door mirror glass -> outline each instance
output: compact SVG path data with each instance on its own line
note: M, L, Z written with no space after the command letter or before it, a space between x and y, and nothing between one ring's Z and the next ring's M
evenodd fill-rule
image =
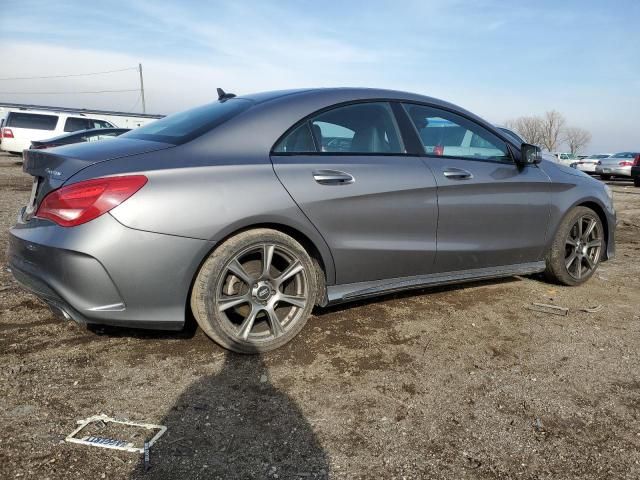
M525 143L521 144L521 152L520 165L531 165L540 163L542 161L541 148L537 146Z

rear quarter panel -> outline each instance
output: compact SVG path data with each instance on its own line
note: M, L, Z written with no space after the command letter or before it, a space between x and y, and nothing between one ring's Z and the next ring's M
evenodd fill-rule
M132 173L142 173L150 180L139 192L110 212L122 224L133 229L205 240L217 243L236 231L254 226L270 224L295 229L309 239L320 253L326 270L327 282L331 285L335 280L335 271L332 256L323 238L287 193L275 175L268 154L246 154L240 158L230 153L226 156L190 143L175 148L99 163L87 168L72 177L73 182L102 176Z

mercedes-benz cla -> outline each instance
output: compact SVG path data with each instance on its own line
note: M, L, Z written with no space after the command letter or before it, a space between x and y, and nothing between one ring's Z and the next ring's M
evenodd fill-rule
M218 101L167 117L112 140L25 152L24 171L33 176L32 196L10 234L9 265L16 278L60 314L82 323L180 330L191 311L201 328L220 345L239 352L262 352L284 345L302 329L313 308L407 289L539 272L564 285L579 285L592 276L599 263L614 256L615 213L610 190L605 185L572 168L542 160L538 147L518 143L510 136L470 112L434 98L387 90L338 88L274 92L237 97L220 91Z

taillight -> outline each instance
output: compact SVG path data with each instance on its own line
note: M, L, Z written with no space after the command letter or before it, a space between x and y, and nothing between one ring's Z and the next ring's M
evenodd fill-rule
M640 154L638 154L635 159L633 163L633 166L640 166Z
M60 188L49 193L42 201L36 213L36 217L49 219L61 226L68 227L76 226L92 220L109 211L124 202L146 184L147 178L141 175L130 175L99 178L80 182Z
M620 163L619 161L619 166L632 166L633 164L633 162L629 161L621 161Z
M0 129L1 134L0 136L3 138L15 138L11 129L5 127L5 128Z

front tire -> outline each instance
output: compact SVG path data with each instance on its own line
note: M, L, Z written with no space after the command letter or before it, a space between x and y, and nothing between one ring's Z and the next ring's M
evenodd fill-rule
M605 245L603 225L598 215L592 210L586 207L576 207L564 218L558 230L546 259L546 266L545 275L552 281L570 286L580 285L588 280L593 274L599 265Z
M191 299L191 307L197 323L210 338L223 347L239 353L258 353L270 351L285 344L298 334L310 316L317 294L317 277L313 261L303 247L294 239L280 232L269 229L256 229L243 232L225 241L204 262L194 282Z

